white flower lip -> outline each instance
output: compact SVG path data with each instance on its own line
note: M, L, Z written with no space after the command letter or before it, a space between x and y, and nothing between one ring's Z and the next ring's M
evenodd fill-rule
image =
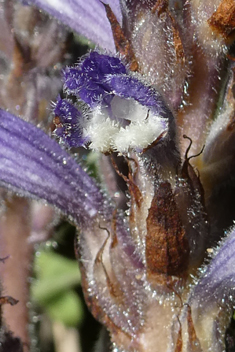
M114 97L110 106L111 110L106 107L99 106L91 112L84 129L84 136L89 136L91 141L90 148L100 152L107 153L112 151L116 151L122 154L126 153L132 149L140 152L154 142L162 134L168 130L168 122L160 116L155 114L147 107L142 105L133 99L126 99L118 97Z

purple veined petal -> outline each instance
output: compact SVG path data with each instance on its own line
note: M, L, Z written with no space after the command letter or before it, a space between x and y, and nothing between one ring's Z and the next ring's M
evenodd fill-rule
M187 329L186 334L189 334L189 344L193 337L196 337L194 344L200 346L196 351L214 351L221 352L226 350L225 345L225 341L226 331L230 323L234 308L235 288L235 230L234 228L221 245L214 257L204 271L198 282L192 286L188 301L184 306L181 316L181 322L183 329ZM209 248L207 250L212 252L214 250Z
M83 224L86 220L91 219L96 216L99 211L103 212L103 207L104 197L95 183L82 169L71 156L64 151L58 144L38 128L3 110L0 110L0 184L21 194L43 199L55 206L65 214L72 217L76 222Z
M65 24L75 31L83 35L101 47L115 53L115 47L111 28L107 18L104 6L100 0L65 0L67 1L59 0L29 0L28 3L33 4L47 12L61 22ZM113 11L121 23L121 14L119 0L109 1Z
M235 227L233 229L227 238L222 244L217 253L208 266L205 271L203 275L197 284L193 289L189 301L190 305L195 303L201 306L206 306L210 303L214 302L220 304L231 302L234 300L235 296Z

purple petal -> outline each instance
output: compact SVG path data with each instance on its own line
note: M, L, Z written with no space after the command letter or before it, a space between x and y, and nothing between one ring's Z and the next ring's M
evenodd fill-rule
M80 0L29 0L28 2L35 5L40 8L41 8L60 21L68 26L72 29L88 38L103 48L115 53L115 47L111 28L102 2L98 0L86 0L88 1ZM119 0L110 0L110 6L120 22L121 22L121 14Z
M155 113L162 116L168 118L172 116L170 112L159 93L151 87L144 84L136 78L129 75L121 75L117 74L109 77L108 82L110 86L110 90L112 90L114 94L120 97L128 99L131 98L138 102L142 105L147 107Z
M55 134L69 147L78 147L82 146L86 143L86 139L82 138L82 128L80 127L80 123L82 119L82 115L74 105L69 101L65 99L58 98L57 101L56 106L54 110L55 117L54 122L56 126Z
M67 68L64 72L64 78L65 82L64 87L69 94L73 94L80 98L92 108L101 102L108 104L114 95L127 99L132 98L142 105L147 107L155 113L164 117L168 118L172 116L170 112L159 93L151 87L143 83L142 81L128 73L128 72L124 65L119 58L102 55L96 52L91 52L81 63L77 68Z
M107 79L107 75L126 74L127 72L126 68L119 58L113 57L106 55L101 55L96 52L91 52L81 63L78 67L74 68L67 68L64 72L64 88L69 94L73 94L80 98L87 104L91 107L95 107L102 99L107 99L107 95L112 94L110 86L106 81Z
M225 351L225 338L227 329L230 323L234 308L235 288L235 230L234 228L227 238L223 243L210 263L203 273L197 284L193 286L190 293L188 302L184 306L181 317L181 322L182 326L186 325L189 333L191 328L191 335L189 335L189 343L192 336L196 336L195 344L201 347L196 351ZM206 249L210 252L214 249Z
M102 211L104 198L99 189L94 182L82 169L71 156L66 153L59 145L42 131L34 126L18 118L3 110L0 111L0 184L16 191L23 195L28 195L43 199L60 209L64 213L70 216L76 221L81 223L94 217L98 211Z
M55 133L60 139L60 143L64 143L68 148L75 148L84 146L88 140L82 136L82 132L79 127L80 126L74 125L72 125L67 128L68 127L57 127L55 131Z
M64 123L68 123L74 125L74 124L78 124L80 120L82 115L81 114L74 105L67 100L65 99L61 99L60 96L57 100L56 106L54 110L54 114L60 118L60 122L64 124Z
M224 302L228 303L228 301L234 301L235 295L235 230L234 228L228 237L221 246L217 253L207 268L204 274L195 287L191 295L190 303L195 302L200 305L206 305L210 302L216 302L220 304Z

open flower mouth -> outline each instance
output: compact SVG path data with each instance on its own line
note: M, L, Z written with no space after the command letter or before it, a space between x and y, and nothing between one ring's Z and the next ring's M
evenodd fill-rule
M69 95L73 94L84 103L83 108L83 113L79 112L77 108L70 101L58 99L57 104L54 110L57 120L55 119L57 126L56 134L70 147L79 146L89 143L89 148L105 153L109 153L115 151L122 154L126 153L130 150L141 152L161 137L167 134L168 128L168 118L170 114L163 101L159 93L149 86L142 82L140 78L128 71L119 58L102 55L96 52L92 52L74 68L66 68L64 75L64 89Z

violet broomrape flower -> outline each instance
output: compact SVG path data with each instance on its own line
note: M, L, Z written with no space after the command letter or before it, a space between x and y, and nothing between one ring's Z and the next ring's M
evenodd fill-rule
M0 176L1 184L21 194L43 199L56 207L81 228L77 244L85 298L93 314L109 331L113 352L188 351L231 351L233 341L227 338L227 330L233 313L235 296L234 248L234 206L233 193L234 149L232 141L234 134L234 67L233 50L235 5L229 0L200 2L190 1L180 3L164 1L134 1L122 0L122 27L118 22L110 7L105 6L112 28L118 54L109 55L95 51L85 56L76 66L64 69L64 90L67 95L65 99L58 98L54 110L57 137L68 147L85 146L107 155L103 165L104 175L109 169L113 177L106 184L106 193L90 178L67 152L39 129L2 110L0 116ZM115 188L115 194L122 192L114 181L116 172L122 178L127 186L129 208L127 212L111 195ZM67 9L74 7L72 1Z

